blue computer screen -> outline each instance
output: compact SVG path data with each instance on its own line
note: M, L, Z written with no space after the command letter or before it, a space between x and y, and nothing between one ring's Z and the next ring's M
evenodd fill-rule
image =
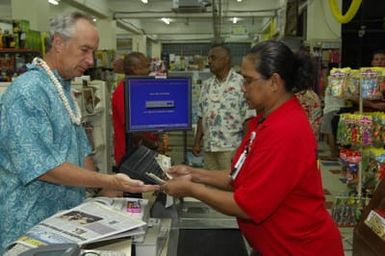
M144 77L129 76L126 78L125 97L126 132L156 131L191 130L191 77L170 77L166 78Z

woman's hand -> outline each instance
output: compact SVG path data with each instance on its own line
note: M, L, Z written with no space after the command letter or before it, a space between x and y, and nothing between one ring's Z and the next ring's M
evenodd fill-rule
M199 144L197 144L193 146L192 151L193 155L195 156L199 156L201 152L201 145Z
M167 173L171 175L173 177L182 177L187 180L191 180L193 170L195 169L191 167L186 165L175 165L177 166L173 166L168 169L167 168Z
M132 179L128 176L124 174L120 173L119 173L112 176L113 180L113 185L114 189L126 192L134 193L138 193L151 191L155 191L160 189L159 185L144 185L143 181Z
M200 184L194 183L182 176L183 177L177 177L173 179L168 181L161 185L161 190L165 192L167 194L171 196L178 197L182 197L191 196L191 189L195 186L201 186Z

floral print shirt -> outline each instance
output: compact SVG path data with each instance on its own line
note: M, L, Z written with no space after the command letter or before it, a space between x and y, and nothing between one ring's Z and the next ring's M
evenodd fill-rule
M317 140L318 140L319 133L320 127L320 122L322 114L321 102L319 96L312 90L306 90L295 93L296 96L306 113L313 130L313 132Z
M84 166L84 158L91 153L91 149L83 127L72 124L68 114L54 87L45 71L33 65L28 65L29 71L17 78L9 87L0 100L0 228L0 252L1 256L7 244L13 241L37 223L59 211L71 208L81 203L85 197L85 189L54 184L38 180L39 176L60 165L67 162L80 166ZM64 92L72 108L74 109L74 103L72 99L70 81L64 81L55 70L54 72L63 86Z
M225 82L219 82L217 78L214 76L203 82L200 95L197 114L199 118L202 118L202 122L204 135L203 140L205 151L212 152L228 151L235 150L241 142L243 135L243 125L245 120L255 115L255 110L251 110L244 98L241 88L244 79L232 69L231 69Z

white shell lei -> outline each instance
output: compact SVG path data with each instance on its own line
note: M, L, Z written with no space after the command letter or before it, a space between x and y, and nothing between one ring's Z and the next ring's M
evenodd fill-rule
M76 100L73 94L72 95L75 107L75 113L73 112L66 96L65 95L61 84L57 78L53 73L46 63L45 61L40 58L36 57L33 61L32 64L42 67L46 72L53 84L57 91L59 95L59 97L63 103L65 108L67 111L71 120L73 124L80 125L81 123L81 112L78 105Z

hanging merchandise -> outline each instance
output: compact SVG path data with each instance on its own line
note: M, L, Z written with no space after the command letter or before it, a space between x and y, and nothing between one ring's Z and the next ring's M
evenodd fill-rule
M343 24L350 22L356 14L358 10L360 7L362 0L352 0L352 2L346 14L342 15L341 11L340 11L336 0L329 0L329 6L331 10L332 13L337 20L338 21Z
M357 183L358 177L359 162L360 162L362 158L361 156L361 152L355 150L349 149L341 149L340 154L340 160L343 167L340 179L343 183L349 184L353 184Z
M358 98L361 90L361 97L364 99L381 99L382 95L385 91L385 68L379 67L364 67L359 70L352 69L348 68L333 68L330 73L328 80L330 88L331 95L336 97L351 98Z
M373 117L369 114L353 114L345 113L341 114L337 132L337 140L340 145L347 145L364 146L371 145L373 141L372 126L373 128Z
M375 68L361 68L361 95L363 99L378 99L382 98L382 95L380 89L381 87L379 81L380 76L380 72L379 71L374 69Z
M354 227L358 222L361 216L362 209L368 204L370 198L363 198L351 196L341 196L336 198L336 201L332 209L332 216L336 223L340 227Z
M338 125L337 136L338 143L341 145L345 145L366 146L372 145L378 147L383 147L385 143L385 114L381 112L369 112L371 113L355 114L345 113L340 115L340 121Z
M379 147L383 146L385 141L385 114L381 112L372 112L371 114L373 118L372 136L373 140L373 145Z
M333 68L330 73L330 76L328 77L328 81L330 88L331 95L337 97L359 97L359 86L360 82L359 71L348 68Z
M350 70L351 69L332 69L329 78L329 84L330 88L331 96L340 97L344 96L343 95L343 90L345 86L347 74Z
M373 147L369 149L370 158L374 161L377 169L377 170L375 174L376 176L377 181L376 185L378 185L378 182L385 178L385 149L383 148L377 148Z

